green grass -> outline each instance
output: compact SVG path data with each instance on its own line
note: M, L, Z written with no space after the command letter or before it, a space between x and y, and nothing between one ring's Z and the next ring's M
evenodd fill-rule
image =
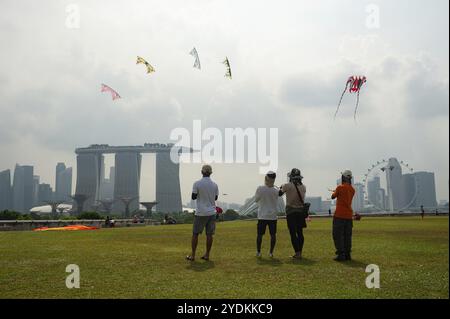
M255 221L237 221L218 224L211 258L212 262L198 261L191 263L183 260L190 248L191 225L178 225L107 229L79 232L0 232L0 298L7 298L449 298L449 221L447 217L428 217L423 221L416 217L406 218L364 218L354 224L353 263L337 263L333 261L334 249L331 237L331 219L313 219L305 231L304 261L292 261L289 257L292 253L285 220L279 221L278 230L278 241L273 261L265 254L261 260L255 259ZM365 267L369 264L377 264L381 271L381 289L373 290L365 288ZM81 289L67 289L65 285L65 267L69 264L80 265L81 277ZM269 243L269 236L265 235L262 252L267 252ZM204 235L199 242L199 256L204 250Z

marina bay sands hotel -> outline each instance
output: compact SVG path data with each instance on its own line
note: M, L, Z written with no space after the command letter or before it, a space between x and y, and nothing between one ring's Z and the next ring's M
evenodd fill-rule
M179 174L179 163L172 162L170 154L173 144L146 143L142 146L110 146L106 144L97 144L84 148L78 148L74 151L77 155L77 165L76 196L82 200L75 199L80 210L89 211L100 200L101 182L104 176L104 154L115 154L115 167L113 212L133 212L139 208L139 196L142 153L156 153L156 211L165 213L182 211L182 205ZM176 154L194 152L188 148L178 148ZM126 201L129 201L129 206L126 210Z

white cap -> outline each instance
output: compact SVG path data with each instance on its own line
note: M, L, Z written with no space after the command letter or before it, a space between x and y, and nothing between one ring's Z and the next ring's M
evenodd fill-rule
M352 178L352 171L350 170L345 170L341 173L342 175L343 176L348 178Z

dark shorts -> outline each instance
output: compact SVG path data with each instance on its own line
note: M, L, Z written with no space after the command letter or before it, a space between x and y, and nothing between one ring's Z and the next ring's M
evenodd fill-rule
M211 215L213 216L196 216L194 217L193 228L193 234L201 234L203 231L203 229L206 229L206 234L209 235L214 235L215 231L216 219L216 215Z
M269 232L272 236L276 234L277 230L277 220L258 220L257 227L257 234L260 235L264 235L266 231L267 225L269 228Z

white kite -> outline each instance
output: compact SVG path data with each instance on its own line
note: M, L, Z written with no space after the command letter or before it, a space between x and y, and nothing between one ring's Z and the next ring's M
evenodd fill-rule
M195 47L190 51L190 53L189 54L195 58L195 61L193 67L199 69L200 71L201 67L200 60L198 54L198 53Z

